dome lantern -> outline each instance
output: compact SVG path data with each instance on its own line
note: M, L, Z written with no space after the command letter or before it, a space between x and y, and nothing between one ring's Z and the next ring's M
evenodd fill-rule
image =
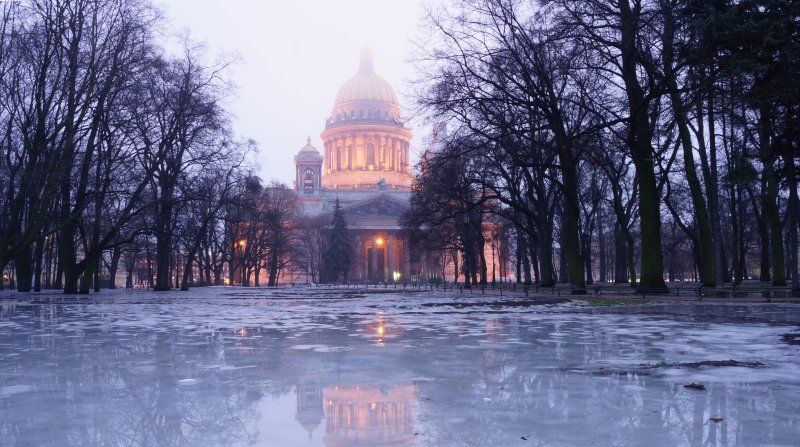
M340 88L337 93L329 122L331 124L345 120L360 119L366 118L399 120L400 114L400 106L396 93L389 83L375 73L372 52L366 48L360 54L359 71L346 81Z
M368 74L374 74L373 60L372 53L368 48L364 48L361 53L360 58L360 66L359 73Z

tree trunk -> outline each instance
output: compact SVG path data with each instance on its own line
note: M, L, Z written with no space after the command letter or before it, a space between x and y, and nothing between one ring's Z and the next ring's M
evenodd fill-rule
M686 177L694 210L695 225L697 229L700 245L698 264L702 266L703 275L702 280L703 286L712 287L718 285L714 257L715 252L709 213L697 173L693 153L693 147L686 107L677 83L677 74L674 67L675 21L672 6L669 2L662 2L662 10L664 18L663 37L664 42L662 56L666 81L673 113L678 130L679 140L681 145ZM704 162L702 166L707 167L706 159L702 155L705 154L703 136L699 134L698 139L701 149L701 157ZM708 192L708 184L711 180L704 169L704 175ZM702 128L702 114L698 114L698 128ZM697 111L702 111L699 106Z
M33 271L31 247L27 246L20 249L15 257L14 262L16 273L17 292L30 292L32 288Z
M746 188L751 204L758 230L760 246L760 272L759 279L762 283L771 281L771 277L770 273L771 267L769 226L766 220L765 194L762 192L761 199L761 206L757 203L756 195L748 184ZM761 185L762 191L766 190L765 179L762 174Z
M458 283L459 275L460 277L459 261L458 250L454 249L452 250L451 251L451 255L453 263L454 283ZM404 280L408 280L405 277Z
M592 273L591 239L591 234L584 233L581 237L583 246L582 253L585 264L586 280L586 284L594 284Z
M791 282L792 291L796 293L800 292L800 278L798 274L798 216L800 204L797 188L798 187L793 154L789 151L784 157L784 161L789 192L789 198L787 206L787 215L788 223L787 227L789 248L788 253L789 266L788 271Z
M617 284L628 283L627 254L626 241L620 224L616 222L614 230L614 247L615 255L614 278L614 282Z
M153 291L166 291L171 289L170 279L171 263L171 222L173 211L172 201L173 199L173 185L165 178L167 174L162 174L161 189L161 196L157 204L156 229L156 279Z
M59 256L61 260L61 267L63 268L64 286L64 294L74 294L78 293L78 281L82 272L76 262L76 258L75 249L73 245L74 233L73 225L67 222L63 224L60 237Z
M763 175L765 176L767 183L767 189L764 194L765 210L765 216L769 224L771 261L772 267L772 286L786 286L786 275L784 261L783 230L777 203L778 197L778 178L773 166L773 161L769 160L764 163Z
M94 292L100 292L101 270L103 260L102 257L102 252L99 252L95 258L94 265L93 274Z
M486 258L485 253L485 241L481 233L478 231L477 237L479 237L478 242L479 240L478 246L480 277L480 284L485 285L488 283L488 270Z
M519 230L517 230L516 247L516 283L522 283L522 279L523 273L522 271L523 257L527 260L526 250L523 248L524 244L524 240L520 238L519 234Z
M195 256L194 247L192 247L187 255L184 266L182 275L182 279L180 287L180 291L189 291L189 279L191 275L192 271L192 265L194 261Z
M584 262L581 257L579 221L580 217L579 206L577 173L571 150L567 144L562 142L559 146L561 149L560 153L561 169L563 177L562 187L563 191L564 209L562 227L562 248L568 267L568 281L571 285L571 294L586 294L586 283ZM561 282L565 282L563 277Z
M539 271L541 275L540 284L541 287L555 287L555 274L553 262L553 232L552 217L545 210L540 210L537 221L541 223L536 240L537 244L531 247L531 252L536 251L539 255Z
M93 261L86 258L82 264L84 266L82 274L79 279L79 294L88 294L93 282L94 265Z
M35 242L34 258L35 262L34 275L34 280L33 289L36 293L42 290L41 280L43 267L43 263L44 247L46 240L43 238L40 239Z
M602 212L598 212L598 226L599 270L598 282L603 283L607 283L607 255L606 238L604 225L605 221L603 218ZM600 211L602 211L601 207Z
M121 248L119 246L115 246L112 252L111 257L111 261L109 267L109 289L117 289L115 281L122 252Z
M708 198L709 214L711 225L714 254L716 280L717 286L723 286L728 276L727 271L727 263L725 257L723 240L722 236L717 168L717 161L716 128L714 108L714 98L713 79L709 79L708 98L707 102L709 129L709 174L706 180L706 186Z
M622 65L621 76L625 86L630 114L629 135L629 147L639 180L639 208L641 243L641 270L639 287L667 292L667 288L663 278L663 264L661 238L660 198L653 163L652 133L648 113L648 103L638 79L638 61L636 54L637 28L633 12L627 0L619 0L620 20L621 53Z
M270 257L268 284L269 287L273 287L277 285L278 263L278 258L277 254L272 254Z

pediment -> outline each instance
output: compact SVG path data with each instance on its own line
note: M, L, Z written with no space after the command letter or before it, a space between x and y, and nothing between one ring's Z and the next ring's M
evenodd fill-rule
M388 193L379 193L360 202L355 203L344 208L346 216L355 218L370 217L391 217L398 218L408 210L408 205L403 201L394 197Z

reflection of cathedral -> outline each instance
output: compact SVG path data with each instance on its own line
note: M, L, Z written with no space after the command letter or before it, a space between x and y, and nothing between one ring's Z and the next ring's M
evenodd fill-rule
M400 230L398 218L407 208L411 193L412 177L410 169L409 146L412 134L400 121L400 106L393 88L374 72L371 52L364 50L361 55L359 71L342 85L336 97L331 114L321 135L324 142L324 156L308 141L295 157L296 176L295 185L306 218L331 215L337 197L344 210L355 245L355 259L349 275L350 280L375 282L408 281L418 276L425 278L439 276L435 255L431 253L413 253Z
M323 391L326 407L326 434L323 440L327 447L363 446L376 446L397 447L413 445L415 441L412 426L413 385L399 385L386 390L374 388L363 388L356 386L328 386Z
M322 389L318 381L309 379L304 381L295 387L295 391L297 395L297 408L296 419L310 435L320 424L324 415Z
M331 369L329 364L318 364L313 361L304 363L305 370L295 388L297 403L295 420L308 432L310 438L314 438L314 433L324 420L325 424L323 442L326 447L355 447L360 446L405 447L415 445L414 424L414 414L416 387L401 368L385 369L383 365L366 364L356 370L346 371ZM375 322L361 326L375 338L376 346L382 346L388 334L399 334L404 330L396 325L389 328L382 314L378 314ZM342 363L349 363L341 357Z
M297 399L297 420L311 436L325 417L325 434L322 440L327 447L364 446L402 447L414 445L413 423L414 386L410 384L400 384L385 388L351 385L334 385L324 386L318 381L306 381L296 387Z

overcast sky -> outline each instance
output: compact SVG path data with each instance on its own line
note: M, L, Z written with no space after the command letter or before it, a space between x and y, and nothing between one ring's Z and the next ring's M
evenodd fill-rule
M278 180L292 186L294 175L293 157L305 143L309 134L313 145L322 151L322 142L319 136L330 113L338 88L357 71L360 50L367 46L373 51L375 71L390 83L399 95L405 114L408 114L407 81L413 77L413 67L408 62L424 9L425 0L230 0L222 1L200 0L171 0L160 2L171 19L171 27L177 31L188 29L194 39L206 42L212 56L221 52L236 52L242 59L231 71L238 88L230 107L236 117L235 129L240 136L254 139L259 145L258 163L263 181ZM416 132L411 151L417 151L423 136Z

